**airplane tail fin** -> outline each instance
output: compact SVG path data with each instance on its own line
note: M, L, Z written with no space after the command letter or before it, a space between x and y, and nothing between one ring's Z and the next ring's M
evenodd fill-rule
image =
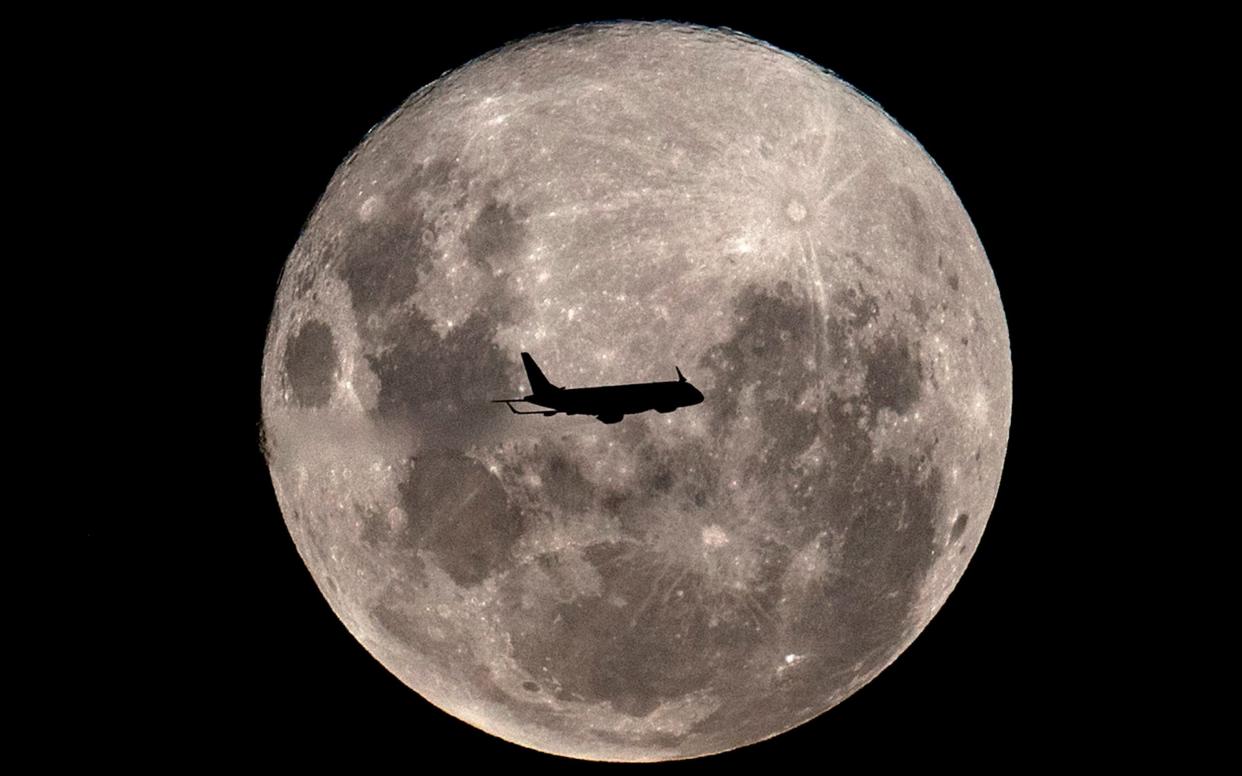
M522 352L521 356L525 369L533 394L537 396L543 394L560 389L558 387L550 383L529 353Z

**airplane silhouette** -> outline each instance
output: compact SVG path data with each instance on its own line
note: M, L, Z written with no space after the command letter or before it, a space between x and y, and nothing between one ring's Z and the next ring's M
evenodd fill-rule
M521 356L533 393L525 398L492 400L496 403L506 403L514 414L553 416L557 414L580 415L592 415L605 424L619 423L625 415L654 410L661 413L669 413L679 408L698 404L704 401L703 394L685 379L679 368L675 367L679 380L672 381L577 388L564 388L551 384L529 353L522 352ZM545 410L519 411L512 404L516 402L524 402L551 409Z

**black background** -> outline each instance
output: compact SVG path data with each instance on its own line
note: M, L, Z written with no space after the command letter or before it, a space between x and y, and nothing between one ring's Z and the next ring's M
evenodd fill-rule
M181 238L161 285L144 272L145 319L167 321L158 336L194 341L193 355L166 366L183 389L170 409L187 452L164 476L170 506L156 512L154 529L97 524L83 532L85 551L102 576L109 552L139 548L149 559L120 573L131 585L147 587L157 574L164 590L130 609L125 627L100 592L98 626L123 643L124 663L89 685L86 718L101 744L121 753L157 748L206 757L314 760L329 756L418 768L443 757L462 767L497 765L571 770L607 767L542 755L484 734L432 707L372 659L332 613L298 556L279 512L258 444L260 359L280 269L332 173L372 126L387 117L409 94L442 73L510 40L577 21L616 18L669 18L737 29L823 65L876 101L924 146L946 174L975 224L996 276L1010 327L1015 385L1010 441L1000 491L979 550L947 603L911 647L866 687L817 719L765 742L711 758L657 766L671 770L802 762L827 768L1053 762L1092 739L1092 717L1112 701L1094 674L1109 648L1084 634L1080 602L1093 595L1075 575L1077 549L1065 535L1066 511L1089 511L1058 429L1070 424L1063 380L1065 315L1085 293L1047 269L1081 228L1066 192L1066 155L1104 140L1096 127L1068 127L1062 117L1090 100L1108 68L1083 65L1084 43L1073 27L1034 21L875 18L863 21L694 12L647 15L626 11L565 15L514 12L508 17L483 12L454 20L323 17L306 29L234 19L186 23L133 58L127 74L140 88L153 133L172 139L150 174L168 189L164 227ZM114 706L112 699L136 695L151 699Z

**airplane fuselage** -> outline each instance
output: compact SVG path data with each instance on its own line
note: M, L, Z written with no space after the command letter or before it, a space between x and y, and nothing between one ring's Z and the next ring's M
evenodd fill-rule
M704 402L703 394L677 370L679 380L576 388L563 388L550 383L528 352L521 355L532 390L531 394L519 399L501 399L493 401L506 403L514 414L571 415L590 415L605 423L618 423L627 415L651 411L665 413ZM547 410L521 411L512 406L516 401L547 408Z
M690 406L703 402L702 394L689 384L675 381L658 382L577 388L561 388L542 395L531 395L525 400L529 403L554 409L566 414L596 415L635 414L648 411L671 412L681 407Z

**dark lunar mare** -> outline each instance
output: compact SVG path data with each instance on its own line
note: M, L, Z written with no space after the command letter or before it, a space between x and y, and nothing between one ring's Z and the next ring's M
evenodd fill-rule
M555 441L546 441L527 458L551 503L575 512L620 514L630 540L589 545L583 554L604 582L598 595L583 597L567 592L545 610L513 615L507 622L514 660L532 679L524 691L569 701L606 702L617 711L641 719L662 704L700 692L750 699L744 708L727 703L698 723L681 747L698 752L725 747L739 734L765 736L770 717L817 713L849 681L881 668L910 633L918 591L940 550L935 540L942 498L942 476L925 451L902 460L875 454L869 435L879 407L893 408L887 383L848 399L830 392L821 410L795 408L787 398L819 386L825 375L807 367L803 356L821 335L839 350L827 371L853 369L866 373L916 371L913 353L882 339L875 346L856 346L869 319L843 308L816 330L814 304L786 283L772 289L751 286L735 300L737 326L729 338L705 355L700 366L711 371L719 401L706 405L721 443L734 431L741 393L749 385L776 386L775 395L754 405L768 442L753 452L754 477L769 477L795 495L786 511L765 515L781 540L759 543L763 576L741 596L722 595L716 580L648 550L659 526L642 518L671 501L699 511L700 525L726 517L701 494L718 491L715 482L700 481L688 464L706 452L693 442L642 441L645 484L622 496L596 488ZM457 452L435 452L414 466L401 491L410 524L397 542L428 549L459 585L470 586L513 571L512 548L524 519L507 502L502 488L480 464ZM805 592L781 587L794 549L828 526L845 534L840 567ZM776 678L749 665L777 635L808 653L795 682ZM831 454L821 467L787 480L797 458L820 436L831 441ZM537 559L538 584L569 591L562 557L553 552ZM502 586L502 610L519 612L532 580L517 575ZM385 628L404 638L410 627L382 607L375 614ZM647 743L647 735L598 730L592 734L611 742ZM434 485L447 480L465 484L447 495ZM479 692L496 692L491 677L479 676ZM781 607L784 594L797 597L798 607ZM875 300L865 300L862 309L879 309ZM845 349L861 357L847 362Z
M334 389L339 358L334 337L329 326L322 321L313 319L305 322L299 330L288 340L283 361L292 399L297 404L304 407L320 407L328 403Z
M875 407L908 408L910 403L894 405L890 383L867 380L864 395L846 398L832 392L818 413L797 411L788 400L759 403L763 425L783 442L758 463L762 471L787 470L815 437L829 440L830 456L821 470L808 472L794 489L798 513L769 518L786 526L787 535L808 541L818 529L828 525L846 532L841 568L818 584L798 606L780 613L789 619L786 638L813 651L798 667L797 681L773 681L765 673L747 672L727 674L747 686L729 688L729 695L748 697L745 708L726 704L696 727L707 739L695 744L710 750L735 740L769 735L768 719L816 715L849 680L881 669L911 633L918 591L940 552L935 531L941 518L943 478L926 451L901 460L875 454L869 434L875 423ZM867 374L912 374L918 369L910 350L884 343L872 348L857 348L870 314L879 314L875 299L859 300L859 307L828 318L817 332L813 304L782 283L775 291L752 287L737 298L738 328L732 337L705 357L705 365L715 369L717 392L734 398L747 383L775 381L780 394L793 397L816 386L823 376L805 368L802 356L817 336L827 337L833 355L826 367L829 376L844 374L861 363ZM724 428L738 410L726 403L715 407ZM773 567L774 577L785 569Z

